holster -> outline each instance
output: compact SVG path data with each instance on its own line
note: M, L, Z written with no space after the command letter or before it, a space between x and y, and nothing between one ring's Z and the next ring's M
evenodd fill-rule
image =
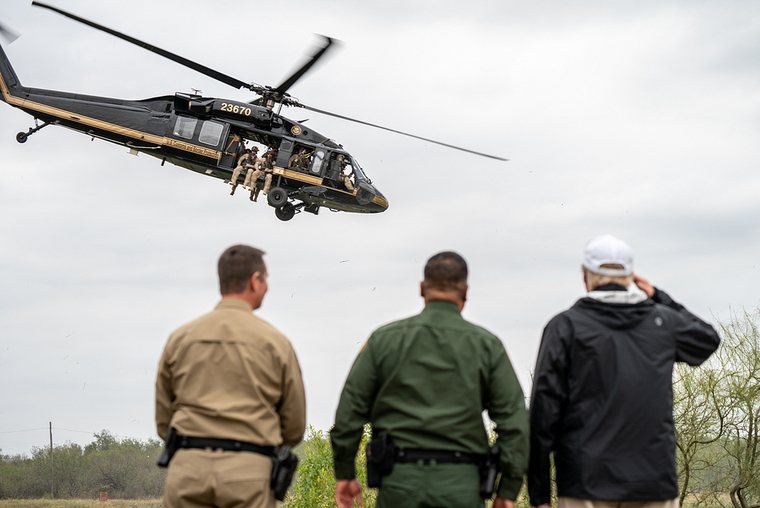
M367 486L371 488L380 488L382 481L382 476L386 476L392 472L395 459L396 451L391 435L383 434L377 438L369 441L366 446L367 482Z
M276 448L272 456L272 472L270 486L274 493L274 497L280 501L284 500L287 491L291 483L299 461L298 457L294 454L289 446L285 445Z
M480 496L484 499L490 499L493 495L495 489L496 479L500 469L500 449L498 444L494 444L489 450L484 460L480 465L479 470L481 482L480 489Z
M179 442L175 428L171 427L170 426L165 437L165 445L163 450L157 461L156 465L163 468L167 468L173 456L178 448Z

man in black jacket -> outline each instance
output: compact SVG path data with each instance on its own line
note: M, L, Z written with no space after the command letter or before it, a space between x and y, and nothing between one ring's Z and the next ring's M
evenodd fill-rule
M714 329L647 281L633 273L633 253L626 243L610 235L604 235L587 241L583 266L584 282L589 293L568 310L554 317L545 328L537 359L530 408L531 443L528 482L531 505L550 505L550 453L554 454L559 508L601 508L628 502L653 503L646 508L678 508L678 490L675 457L676 443L672 410L672 370L674 362L685 362L692 366L700 365L716 350L720 340Z

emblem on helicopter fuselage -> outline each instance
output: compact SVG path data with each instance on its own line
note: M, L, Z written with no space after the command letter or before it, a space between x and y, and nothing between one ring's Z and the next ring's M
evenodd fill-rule
M291 134L295 136L297 136L301 134L302 133L302 129L300 126L294 125L291 129Z

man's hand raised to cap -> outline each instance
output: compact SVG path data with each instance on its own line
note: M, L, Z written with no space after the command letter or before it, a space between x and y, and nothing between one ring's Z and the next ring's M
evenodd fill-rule
M649 298L653 297L655 292L655 288L650 284L648 280L635 274L634 273L633 278L634 284L640 289L646 293Z

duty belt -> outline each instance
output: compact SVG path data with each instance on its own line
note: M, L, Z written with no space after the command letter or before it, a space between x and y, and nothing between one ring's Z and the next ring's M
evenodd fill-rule
M433 450L417 449L400 448L396 450L395 462L400 463L416 463L420 461L427 465L434 461L438 464L479 464L484 461L485 456L477 454L473 454L456 451Z
M274 446L262 446L240 441L223 439L205 438L181 436L177 436L178 440L178 448L198 448L202 449L209 448L220 449L228 451L246 451L253 452L272 457L274 452Z

